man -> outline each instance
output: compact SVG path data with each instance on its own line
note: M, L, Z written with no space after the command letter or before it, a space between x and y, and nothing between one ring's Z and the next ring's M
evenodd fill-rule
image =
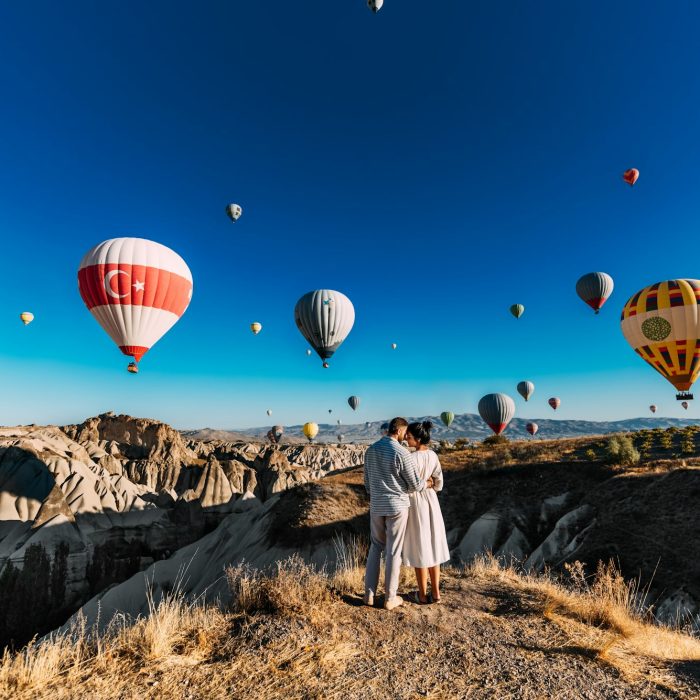
M365 455L364 476L365 488L370 498L371 544L366 567L364 603L373 606L379 579L381 554L385 552L385 609L391 610L404 603L397 593L401 562L401 557L408 516L409 503L408 493L420 491L431 485L418 477L414 456L399 443L404 439L408 423L404 418L396 417L389 423L387 435L369 447Z

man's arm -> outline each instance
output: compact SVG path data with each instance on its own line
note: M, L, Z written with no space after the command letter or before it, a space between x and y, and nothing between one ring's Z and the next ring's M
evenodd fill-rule
M372 460L372 452L371 448L366 451L365 455L364 470L364 486L367 493L371 499L370 484L370 463Z
M406 486L406 491L410 493L426 489L426 483L419 477L415 458L412 453L396 455L399 462L399 473Z

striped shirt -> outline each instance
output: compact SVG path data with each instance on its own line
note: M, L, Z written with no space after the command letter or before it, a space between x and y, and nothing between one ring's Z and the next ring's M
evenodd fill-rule
M364 472L364 486L370 498L370 512L375 515L395 515L409 508L410 504L408 493L425 490L425 482L418 476L416 460L413 455L396 440L390 437L383 437L369 447L365 455Z

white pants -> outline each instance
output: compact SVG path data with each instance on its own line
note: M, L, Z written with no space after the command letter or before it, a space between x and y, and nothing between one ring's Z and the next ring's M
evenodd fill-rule
M384 586L387 601L396 596L400 574L401 558L408 517L408 508L395 515L370 515L371 525L371 543L366 567L365 582L365 590L366 594L376 595L379 580L381 556L383 551L385 555L385 577Z

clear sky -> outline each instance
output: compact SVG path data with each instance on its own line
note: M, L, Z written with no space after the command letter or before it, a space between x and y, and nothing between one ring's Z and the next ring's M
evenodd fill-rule
M636 356L619 331L619 313L626 299L646 284L674 277L698 277L700 114L700 3L645 0L598 3L387 0L375 17L361 0L267 0L263 2L36 2L0 6L0 227L3 273L0 283L1 424L79 421L105 409L158 418L183 428L264 426L268 407L282 424L327 420L329 407L346 422L440 412L473 412L482 393L502 390L518 398L518 416L611 419L648 414L649 403L659 404L659 415L684 415L673 388ZM152 238L178 251L194 273L194 299L181 321L144 357L138 377L125 373L126 359L87 311L77 291L76 271L83 253L101 240L126 234ZM293 305L304 292L323 287L340 290L354 301L357 324L326 371L294 326ZM598 317L574 295L577 277L594 269L609 272L616 290ZM526 406L514 388L521 378L536 382L536 394ZM234 226L223 211L230 200L243 205L243 218ZM628 166L641 169L633 190L619 177ZM363 398L355 415L344 402L351 393ZM516 301L527 306L517 322L507 310ZM557 415L545 403L554 393L563 399ZM30 309L37 319L25 329L17 318ZM255 319L265 327L257 338L248 329Z

